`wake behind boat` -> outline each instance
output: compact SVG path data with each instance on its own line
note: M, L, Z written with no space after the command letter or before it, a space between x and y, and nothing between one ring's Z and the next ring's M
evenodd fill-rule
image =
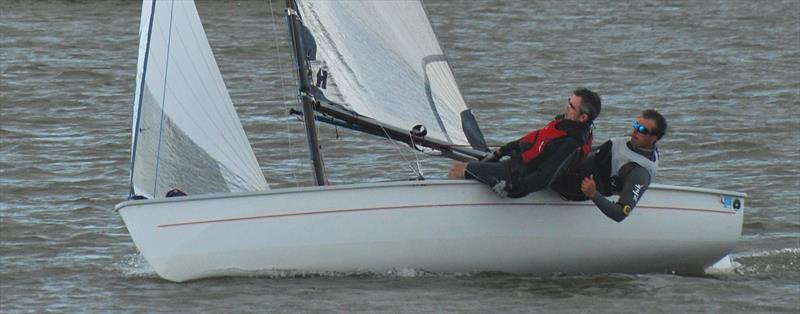
M161 277L173 281L281 270L314 271L383 271L404 267L437 272L499 271L526 274L625 272L667 272L698 273L730 253L742 231L744 193L653 184L629 218L620 225L608 219L589 202L566 202L550 191L541 191L520 199L501 198L479 183L470 181L430 180L324 186L271 190L259 168L215 62L193 1L143 1L132 143L130 200L116 206L140 252ZM412 148L426 147L456 160L478 159L487 148L479 127L466 105L420 2L287 1L287 18L293 46L304 116L317 184L325 184L316 136L315 120L332 123L409 144ZM190 196L166 198L167 191L178 187Z

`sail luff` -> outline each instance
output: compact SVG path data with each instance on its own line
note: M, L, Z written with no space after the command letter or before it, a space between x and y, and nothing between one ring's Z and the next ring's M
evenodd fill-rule
M140 26L140 36L139 59L137 62L137 71L136 88L133 113L133 123L131 132L132 136L131 145L130 171L129 192L129 199L135 195L134 186L134 175L138 134L142 105L143 93L146 75L146 69L148 60L150 40L154 18L155 8L155 0L149 8L149 11L146 1L143 5L142 16ZM149 16L145 29L145 16Z

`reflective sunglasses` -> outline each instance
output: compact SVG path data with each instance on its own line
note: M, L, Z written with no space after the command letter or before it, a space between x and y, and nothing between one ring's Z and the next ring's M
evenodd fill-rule
M639 124L638 120L634 120L633 123L633 128L640 133L646 135L655 135L653 130L650 130L646 127L640 123Z

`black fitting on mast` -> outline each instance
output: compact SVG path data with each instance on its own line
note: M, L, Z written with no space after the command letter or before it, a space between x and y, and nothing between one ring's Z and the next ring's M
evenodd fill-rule
M310 158L313 165L314 180L316 185L320 186L325 185L324 167L319 149L314 116L315 103L310 93L310 86L308 74L307 75L308 66L306 58L306 52L302 38L302 33L303 27L296 4L294 0L286 0L288 27L298 72L299 86L299 94L301 98L303 109L303 118L305 126Z

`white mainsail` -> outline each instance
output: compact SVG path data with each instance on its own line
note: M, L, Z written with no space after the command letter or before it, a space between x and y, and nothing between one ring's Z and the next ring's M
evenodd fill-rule
M133 194L153 198L162 198L169 189L178 188L189 194L265 190L269 189L233 105L209 44L193 1L164 1L144 0L142 8L139 52L134 107L131 180Z
M361 115L372 118L383 124L409 131L414 125L424 125L428 131L428 137L457 145L468 145L469 141L463 129L461 113L468 109L420 1L324 1L297 1L298 9L305 25L316 44L316 56L311 56L313 68L311 79L315 81L321 68L328 71L326 88L319 87L327 99Z

